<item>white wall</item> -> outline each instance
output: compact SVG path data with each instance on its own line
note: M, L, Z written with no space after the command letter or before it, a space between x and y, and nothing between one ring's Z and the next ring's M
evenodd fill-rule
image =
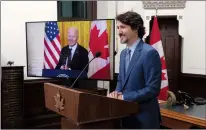
M2 1L1 4L1 57L1 65L4 66L6 65L8 61L14 61L15 65L20 66L25 66L24 72L25 76L25 79L30 79L27 77L27 73L26 48L26 41L25 26L25 22L30 21L56 21L57 19L57 2L55 1Z
M184 9L162 9L158 10L158 15L172 15L183 16L183 19L178 19L179 21L179 34L184 38L183 42L182 55L182 72L185 73L198 74L202 74L206 75L206 61L205 28L205 10L206 10L205 6L206 2L204 1L187 1L186 4L186 8ZM149 34L149 20L146 20L146 16L151 16L155 15L156 11L154 10L147 10L143 8L143 4L142 1L98 1L97 12L98 17L105 18L115 18L115 12L112 12L117 9L117 14L131 10L138 12L142 17L144 19L146 30L146 34L144 38ZM115 67L115 72L119 72L119 55L121 50L125 48L125 45L123 45L119 44L119 40L115 42L118 44L118 50L119 52L116 57L115 62L116 66ZM114 5L118 5L117 7Z
M183 19L184 23L184 34L183 53L183 67L182 69L183 73L189 73L202 74L206 74L206 45L205 36L206 36L205 32L206 26L205 27L206 21L206 12L205 14L206 8L206 1L187 1L186 7L184 11Z

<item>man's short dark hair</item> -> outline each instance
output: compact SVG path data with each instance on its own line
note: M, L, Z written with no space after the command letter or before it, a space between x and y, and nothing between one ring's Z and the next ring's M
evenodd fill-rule
M116 18L116 20L120 21L122 23L130 26L132 30L138 30L138 37L143 38L143 37L145 34L145 29L143 20L139 14L135 12L131 11L129 11L122 14L119 14Z

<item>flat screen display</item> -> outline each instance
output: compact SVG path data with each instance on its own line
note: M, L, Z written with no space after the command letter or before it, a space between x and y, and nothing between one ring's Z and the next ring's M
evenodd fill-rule
M83 21L54 21L26 22L26 33L27 55L27 71L28 77L47 77L54 78L52 77L67 78L77 78L81 74L79 78L88 79L113 80L114 62L114 46L115 42L114 21L113 19L103 19L105 20Z

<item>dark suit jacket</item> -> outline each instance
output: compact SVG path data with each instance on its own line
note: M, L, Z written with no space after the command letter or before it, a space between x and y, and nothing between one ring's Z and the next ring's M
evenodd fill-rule
M81 70L86 66L89 61L88 55L88 51L85 48L78 44L73 56L72 60L69 66L70 66L71 70ZM60 69L61 66L66 64L66 58L68 57L69 47L68 45L62 48L59 61L55 69ZM84 70L87 72L88 72L88 67Z
M126 75L125 72L125 64L126 50L122 50L120 57L120 65L117 86L116 91L124 93L123 94L123 96L124 100L128 101L137 102L139 105L139 112L137 115L124 118L123 119L122 124L125 129L131 129L129 128L140 129L140 128L147 129L152 128L157 130L160 126L161 117L160 114L160 110L157 97L159 94L161 86L161 64L160 57L158 53L154 48L140 40L140 41L136 47L131 60Z

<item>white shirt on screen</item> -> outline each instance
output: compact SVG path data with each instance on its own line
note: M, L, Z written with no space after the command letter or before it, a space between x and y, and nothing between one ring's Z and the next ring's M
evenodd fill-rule
M75 45L71 47L70 45L69 48L73 50L71 51L71 55L72 53L71 58L72 61L73 56L78 44L76 43Z

